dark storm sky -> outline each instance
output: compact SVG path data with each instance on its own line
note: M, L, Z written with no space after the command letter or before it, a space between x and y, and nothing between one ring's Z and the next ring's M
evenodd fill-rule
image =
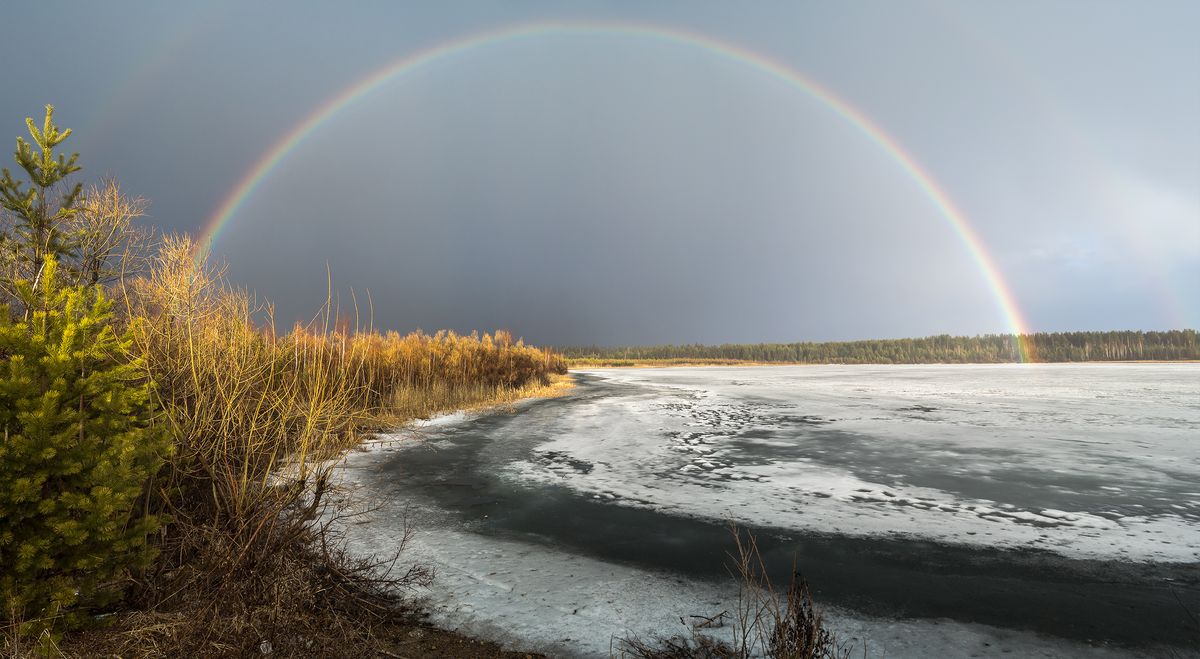
M762 72L698 48L614 35L550 35L474 49L396 78L338 114L298 145L247 199L215 247L235 281L274 301L283 321L306 317L324 301L327 263L346 306L350 289L372 295L376 326L397 329L510 329L534 342L562 344L818 340L1006 331L1009 327L974 259L931 201L897 163L830 109ZM197 232L261 155L324 102L369 73L410 53L483 30L541 20L621 20L698 32L775 59L818 81L875 121L912 154L963 209L1034 330L1159 329L1200 325L1200 39L1200 4L1190 2L539 3L39 2L5 6L0 134L23 134L23 118L54 102L61 124L77 130L67 145L81 154L84 181L109 173L152 202L150 222L165 231Z

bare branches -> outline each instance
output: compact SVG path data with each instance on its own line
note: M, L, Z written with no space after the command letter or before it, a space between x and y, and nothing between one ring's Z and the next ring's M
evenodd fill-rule
M75 251L77 283L82 285L109 284L125 276L133 276L143 273L150 262L153 233L152 229L135 225L134 220L145 215L148 203L144 198L127 196L122 190L118 181L110 177L88 188L76 214L71 217L66 227Z
M689 630L685 634L645 641L636 637L622 640L621 654L646 659L747 659L760 656L775 659L847 659L851 650L838 643L832 632L824 627L822 616L813 601L806 581L795 568L786 595L781 597L769 579L755 536L731 523L728 527L736 545L730 555L730 572L739 585L737 601L733 612L731 636L727 639L714 637L712 630L723 626L728 610L712 616L690 615L691 623L680 620Z

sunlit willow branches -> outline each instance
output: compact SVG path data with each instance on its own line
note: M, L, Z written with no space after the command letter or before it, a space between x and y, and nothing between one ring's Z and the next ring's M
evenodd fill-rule
M229 286L219 270L193 258L193 246L188 238L167 237L145 277L133 280L125 289L136 350L156 384L155 397L177 436L178 448L173 468L159 487L164 494L186 487L196 489L171 513L180 516L201 515L247 523L239 514L277 496L285 461L288 475L296 483L311 482L313 460L329 457L352 443L356 432L365 427L493 398L500 391L547 383L551 374L566 371L559 357L514 340L508 333L462 336L443 331L435 335L359 332L335 323L335 313L328 309L316 327L297 325L284 335L273 330L270 307L257 303L248 292ZM174 507L175 498L163 496Z
M148 265L152 251L153 228L134 224L135 220L145 215L148 203L144 198L125 195L115 178L109 177L88 187L76 212L65 225L74 253L74 272L76 283L83 285L110 284L126 276L141 274Z
M267 580L279 576L281 556L308 551L324 538L312 524L320 516L331 464L324 461L355 444L359 433L420 415L520 396L566 371L559 356L524 345L505 332L481 335L373 333L337 322L337 310L326 307L315 323L280 333L274 329L271 308L224 280L222 269L196 259L190 238L167 236L151 262L146 275L121 284L135 354L155 386L151 393L175 441L174 453L148 489L147 509L172 520L158 540L163 554L147 577L143 604L157 610L188 611L210 621L213 628L281 604ZM233 601L241 608L232 614L225 603Z

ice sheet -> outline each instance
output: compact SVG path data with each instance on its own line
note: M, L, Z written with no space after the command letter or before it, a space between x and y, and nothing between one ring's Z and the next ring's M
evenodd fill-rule
M779 528L866 535L899 534L939 541L1003 547L1038 547L1072 557L1191 562L1200 558L1200 365L1145 366L1137 369L1095 365L1056 366L814 367L602 370L588 373L624 387L622 395L583 400L565 410L530 459L508 464L510 478L524 482L557 483L615 503Z
M403 560L423 562L436 568L434 585L419 594L426 599L434 624L498 642L511 649L542 652L557 657L620 657L621 639L636 636L644 639L687 632L679 617L736 610L736 585L730 583L713 583L596 560L541 545L466 532L426 521L420 525ZM827 606L822 608L830 629L860 657L864 647L872 658L985 657L1127 657L1150 656L1124 649L1090 645L1031 633L947 620L895 620L865 617ZM375 512L373 521L350 527L351 548L357 553L387 555L397 544L404 523L398 505ZM726 639L733 631L728 624L709 633Z

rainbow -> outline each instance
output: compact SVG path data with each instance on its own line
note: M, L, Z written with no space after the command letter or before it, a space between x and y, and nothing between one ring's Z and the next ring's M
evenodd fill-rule
M117 84L105 90L107 94L74 133L106 145L120 134L114 129L114 124L131 116L130 107L145 102L145 97L160 79L169 74L171 68L192 45L208 37L215 25L224 17L218 7L199 6L185 14L180 22L181 28L169 32L148 44L138 52L137 59L140 63L135 67Z
M301 142L342 110L395 78L430 64L482 48L534 37L572 35L606 35L646 39L698 49L747 66L793 87L825 106L885 152L925 194L961 240L974 260L1014 338L1019 359L1026 362L1033 359L1027 338L1027 326L1010 290L977 234L950 197L924 168L892 137L866 115L823 86L793 69L766 56L699 33L651 25L614 22L559 22L553 21L510 26L471 34L409 54L375 71L351 85L310 113L268 149L242 177L205 224L197 241L197 258L207 254L240 208L269 174Z

